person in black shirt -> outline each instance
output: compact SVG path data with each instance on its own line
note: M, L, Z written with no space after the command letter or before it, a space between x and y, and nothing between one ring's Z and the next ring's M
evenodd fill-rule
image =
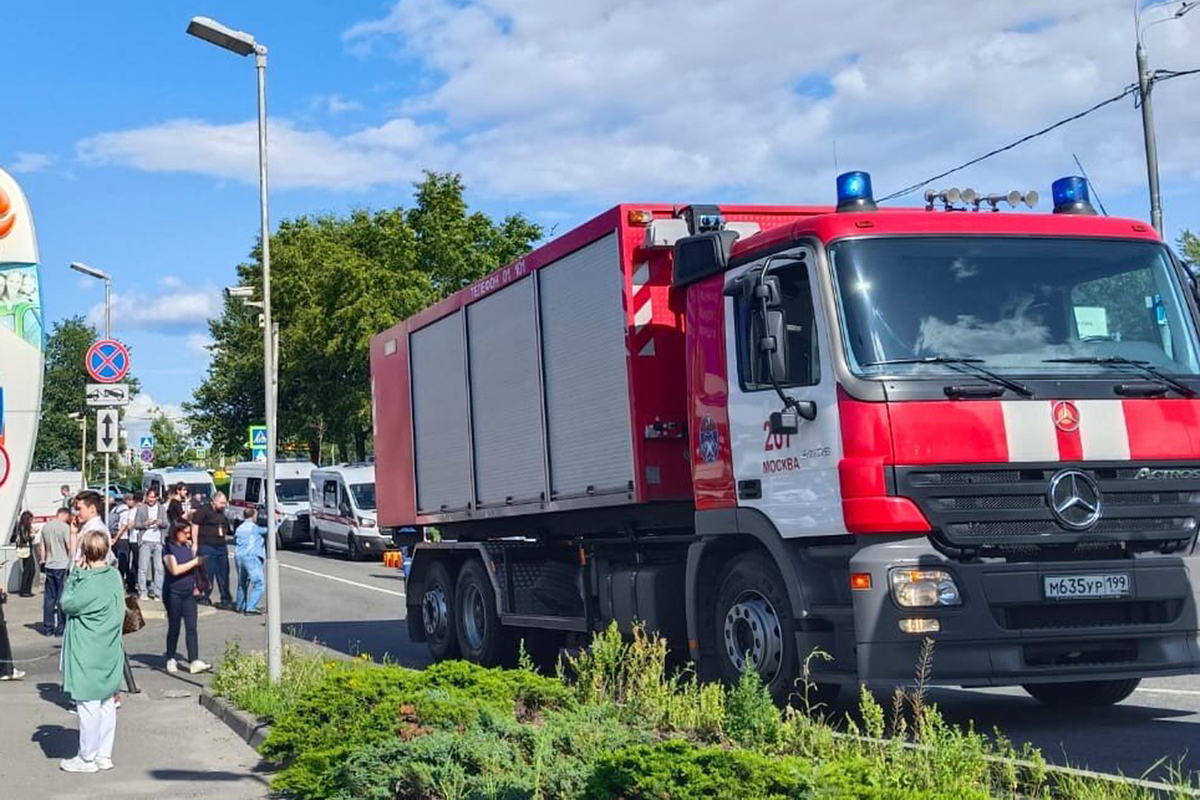
M217 608L233 608L233 599L230 587L228 545L232 540L232 532L225 514L227 499L223 492L219 492L215 494L212 502L201 507L192 514L192 531L193 541L198 542L199 552L211 581L215 584L221 596ZM210 596L203 596L200 601L207 603L211 602Z
M170 499L167 505L167 513L169 529L173 530L176 522L183 520L186 521L188 516L185 506L185 502L187 495L187 487L183 482L179 482L170 489Z
M163 588L163 597L166 608L168 621L166 648L166 670L173 674L178 671L177 648L181 626L184 631L188 671L194 674L210 669L210 665L199 659L199 649L197 623L197 601L196 568L201 562L194 549L194 541L189 545L188 538L192 528L185 520L174 525L165 544L163 558L166 575Z

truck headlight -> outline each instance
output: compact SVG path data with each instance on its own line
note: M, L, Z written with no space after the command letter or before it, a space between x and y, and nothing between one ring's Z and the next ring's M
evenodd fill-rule
M363 518L359 520L360 526L364 528L375 528L376 524L375 520Z
M890 579L893 597L900 606L908 608L943 606L958 606L962 604L961 595L951 574L947 570L933 569L894 568L890 572Z

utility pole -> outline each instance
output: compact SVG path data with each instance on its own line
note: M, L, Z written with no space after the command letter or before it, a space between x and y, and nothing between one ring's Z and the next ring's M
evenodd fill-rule
M1144 0L1134 0L1134 16L1136 43L1135 53L1138 76L1139 97L1141 108L1152 226L1161 238L1164 234L1164 229L1159 180L1159 172L1152 103L1154 78L1149 66L1144 40L1144 33L1153 26L1179 19L1200 5L1200 0L1169 0L1150 4L1143 7ZM1142 16L1144 11L1168 9L1176 5L1175 10L1167 16L1162 16L1143 25Z
M265 476L267 527L265 572L267 617L267 663L269 680L274 683L280 681L282 670L282 647L281 608L275 527L275 468L277 435L274 390L276 379L274 336L274 324L272 318L268 201L266 87L267 48L248 33L228 28L210 18L198 16L192 19L187 30L189 34L243 57L254 54L257 80L260 228L262 268L262 307L264 334L264 397L267 433Z
M1136 57L1144 139L1152 225L1160 237L1164 234L1159 181L1158 161L1151 95L1153 83L1148 64L1145 48L1139 37L1136 47Z

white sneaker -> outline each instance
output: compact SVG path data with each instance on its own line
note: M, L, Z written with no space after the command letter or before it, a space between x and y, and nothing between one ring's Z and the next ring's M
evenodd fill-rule
M0 676L0 681L17 681L23 679L26 674L24 671L18 669L14 669L12 673L9 675Z
M207 671L211 669L211 665L201 660L198 659L190 663L189 668L189 672L192 674L196 674Z
M113 769L114 765L111 759L103 757L97 756L94 763L98 770L104 771Z
M60 760L60 769L67 772L76 773L94 773L98 771L99 767L95 761L86 761L78 756L68 759Z
M170 674L176 674L178 671L178 665L176 659L172 658L167 660L166 667L166 671Z

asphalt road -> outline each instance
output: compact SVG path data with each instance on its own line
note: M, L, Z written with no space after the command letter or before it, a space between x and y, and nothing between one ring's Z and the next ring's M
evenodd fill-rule
M972 719L978 731L989 732L995 727L1016 742L1031 741L1049 761L1138 777L1165 757L1167 761L1152 773L1162 778L1171 764L1182 764L1184 770L1200 771L1200 676L1147 680L1132 697L1114 708L1063 711L1042 706L1018 689L934 690L930 696L950 720L965 724ZM379 563L351 563L338 556L319 557L309 549L281 552L281 581L286 623L294 635L354 656L363 652L379 660L385 656L407 666L420 667L430 662L424 645L409 641L404 620L404 585L397 570L385 569Z

